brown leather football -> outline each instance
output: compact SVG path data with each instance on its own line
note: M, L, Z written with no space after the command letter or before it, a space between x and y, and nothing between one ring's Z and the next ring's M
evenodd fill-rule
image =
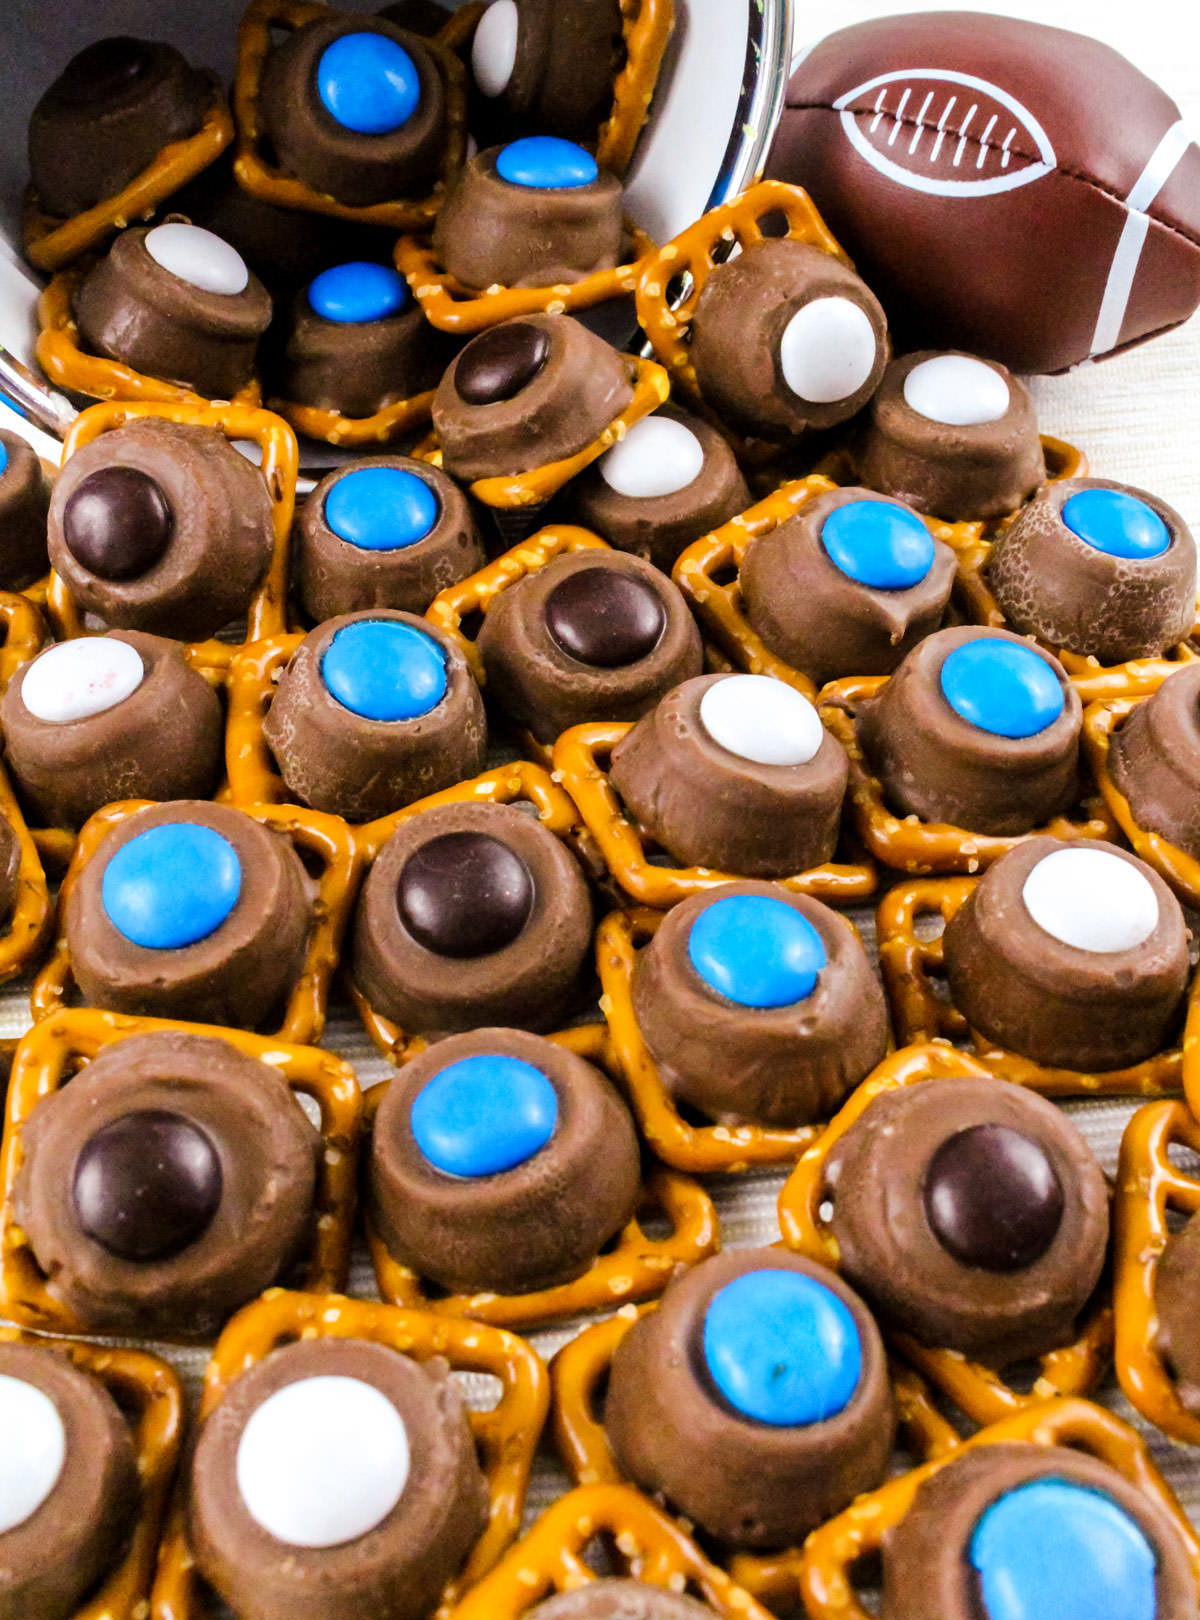
M1169 97L1122 56L1100 42L1068 31L986 14L948 11L877 19L828 35L795 63L767 173L805 187L883 305L904 346L957 346L1025 372L1056 372L1143 341L1187 319L1200 301L1200 151Z

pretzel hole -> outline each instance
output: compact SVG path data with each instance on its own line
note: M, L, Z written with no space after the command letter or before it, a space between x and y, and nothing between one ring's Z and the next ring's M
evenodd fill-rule
M685 270L675 275L667 282L664 292L664 298L668 307L673 309L679 304L683 303L690 295L694 284L691 272Z
M468 640L476 641L481 631L485 618L483 610L479 608L474 608L462 615L459 626L460 631Z
M459 1386L465 1403L472 1412L486 1413L494 1411L500 1405L504 1395L504 1386L501 1380L493 1374L475 1371L462 1371L455 1369L451 1375Z
M761 236L769 238L783 238L788 236L790 229L789 221L786 212L781 209L773 209L758 217L757 223Z
M1167 1146L1167 1158L1172 1167L1186 1175L1200 1180L1200 1155L1184 1141L1170 1140Z

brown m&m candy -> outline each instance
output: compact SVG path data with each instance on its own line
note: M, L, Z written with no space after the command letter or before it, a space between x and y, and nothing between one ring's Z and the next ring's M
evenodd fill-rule
M1046 479L1045 463L1032 399L1024 385L999 363L957 351L922 351L891 361L871 404L855 455L857 475L865 486L898 497L920 511L951 521L996 519L1015 511Z
M471 71L477 90L494 106L498 118L519 134L536 130L579 140L592 140L611 108L614 82L624 57L620 0L577 0L568 7L553 0L500 0L486 9L472 40Z
M884 312L864 282L840 260L810 245L790 240L762 240L711 271L691 321L691 357L702 396L728 423L745 433L772 440L788 440L810 430L834 426L860 411L878 387L890 353Z
M890 674L914 646L941 624L956 573L956 556L950 547L935 539L912 507L862 488L844 488L819 494L785 522L748 546L739 574L747 620L769 649L820 684L846 675Z
M609 775L622 800L644 831L679 863L759 877L781 877L810 869L833 857L849 765L842 745L823 727L813 705L796 689L762 675L694 676L666 694L614 748Z
M439 1042L393 1077L375 1120L368 1177L371 1220L390 1254L440 1286L459 1293L521 1293L554 1287L580 1276L632 1215L640 1198L640 1158L636 1134L626 1107L600 1072L570 1051L534 1035L502 1028L480 1028Z
M66 906L65 928L74 976L87 1004L119 1012L189 1019L250 1029L277 1014L301 967L311 922L308 881L299 857L286 838L235 808L198 801L177 801L141 809L110 830L80 874Z
M534 818L512 807L485 803L438 806L408 820L394 833L372 866L359 902L353 939L353 977L371 1005L407 1030L454 1031L491 1023L546 1030L565 1018L590 949L592 908L582 873L566 847Z
M111 625L189 640L203 639L244 614L271 559L273 543L271 502L262 474L216 429L147 417L98 437L70 458L56 484L48 516L50 561L81 609L95 614Z
M703 655L698 631L679 589L653 566L632 555L586 550L561 556L515 583L493 599L478 639L490 696L505 715L546 743L571 726L589 720L637 718L674 684L699 672Z
M379 817L477 773L483 766L487 729L480 694L459 647L425 621L401 612L376 608L328 620L307 636L284 671L264 723L264 734L290 792L314 808L360 822Z
M432 411L446 470L458 479L471 480L523 472L575 455L589 445L627 406L633 398L627 359L573 318L565 315L535 315L504 323L472 339L448 369L436 391Z
M639 1028L672 1096L726 1123L754 1123L788 1128L830 1117L848 1092L885 1056L889 1025L883 994L855 930L846 920L816 900L781 890L767 882L726 884L689 899L669 911L638 961L633 984L633 1005Z
M61 1349L39 1344L5 1342L0 1344L0 1504L0 1611L7 1620L69 1620L91 1588L114 1567L138 1518L139 1507L138 1471L129 1426L112 1396L100 1382L75 1366Z
M878 1095L827 1155L821 1190L822 1221L837 1245L839 1269L885 1319L922 1341L998 1365L1041 1354L1069 1342L1103 1268L1108 1234L1108 1198L1103 1174L1078 1130L1052 1103L1003 1081L961 1077L896 1089ZM880 1195L887 1201L887 1220L878 1219Z
M1171 675L1151 696L1136 705L1110 739L1109 766L1113 782L1128 801L1137 826L1161 836L1194 858L1200 858L1200 664L1191 664Z
M954 1004L984 1037L1038 1063L1082 1071L1118 1069L1145 1059L1165 1047L1178 1021L1189 973L1187 928L1178 902L1159 876L1133 856L1099 840L1073 844L1038 836L1010 851L985 873L944 934L945 968Z
M882 1341L874 1321L858 1296L831 1271L779 1249L735 1250L703 1261L674 1280L657 1309L637 1322L615 1350L605 1407L605 1427L620 1467L644 1490L663 1493L671 1506L720 1543L736 1547L775 1548L800 1545L808 1532L882 1479L890 1453L895 1424Z
M620 263L623 234L623 189L614 175L600 169L588 149L555 137L539 135L488 148L470 158L439 213L433 232L433 249L440 265L465 287L554 287L571 284Z
M446 95L438 64L426 44L416 35L380 17L358 17L333 12L302 24L266 55L257 110L262 135L269 141L279 167L316 191L356 208L416 195L428 188L441 162L446 130Z
M96 41L77 53L39 100L30 118L28 153L32 185L38 206L49 215L67 217L80 214L121 191L153 162L163 147L197 133L217 90L212 75L192 68L174 46L118 35Z
M527 1620L712 1620L713 1610L693 1599L638 1580L610 1577L598 1579L572 1591L563 1592L537 1605L528 1612Z
M206 797L214 791L221 776L224 730L220 699L207 681L184 661L182 644L135 631L114 631L58 643L18 670L0 703L8 763L25 797L47 825L77 828L101 806L131 797L163 800Z
M0 429L0 590L22 590L44 575L49 566L46 545L46 523L49 504L49 487L38 457L22 437L5 429Z
M883 1537L883 1614L887 1620L980 1620L1013 1620L1036 1614L1104 1615L1112 1620L1184 1620L1196 1612L1196 1583L1182 1539L1167 1510L1104 1460L1073 1447L1008 1441L963 1450L920 1484L908 1513Z
M310 1232L320 1139L279 1073L216 1038L163 1033L135 1036L106 1048L70 1084L39 1103L23 1129L24 1158L14 1191L14 1208L51 1293L86 1331L191 1337L210 1333L240 1306L274 1282L298 1255Z
M237 1614L259 1620L352 1620L361 1615L386 1614L396 1620L426 1620L448 1582L458 1573L486 1524L488 1496L460 1389L442 1358L420 1364L385 1345L361 1339L329 1337L285 1344L241 1373L201 1426L192 1461L187 1499L188 1538L198 1570Z
M634 553L669 574L683 549L750 506L751 497L729 444L712 425L669 404L633 425L623 439L573 480L566 495L571 519L596 532L616 549Z
M1195 623L1197 562L1194 540L1180 516L1157 496L1130 486L1082 477L1046 484L995 542L986 567L986 581L1011 628L1058 648L1113 664L1158 655L1189 636Z
M930 634L908 654L876 698L862 706L858 731L869 766L881 781L889 806L900 815L914 814L929 822L947 822L985 835L1021 835L1065 810L1075 800L1082 710L1079 697L1058 660L1021 637L999 630L957 626Z
M378 606L422 615L438 593L481 568L487 560L464 494L438 467L402 456L381 456L356 461L324 476L300 509L293 538L296 585L305 612L316 622Z
M140 373L185 387L212 398L229 399L249 382L254 370L259 343L271 319L271 298L236 250L216 235L183 219L170 218L159 225L130 227L115 239L107 254L87 273L72 294L72 309L83 345L92 352L120 362Z

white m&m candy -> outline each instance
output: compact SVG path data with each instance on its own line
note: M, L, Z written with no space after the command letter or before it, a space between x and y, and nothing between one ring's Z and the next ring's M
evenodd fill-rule
M53 1401L42 1390L24 1380L0 1374L0 1535L28 1521L50 1496L62 1472L66 1454L66 1438L63 1422Z
M326 1548L356 1540L377 1527L397 1506L408 1480L410 1455L406 1426L392 1402L369 1382L347 1376L315 1376L284 1385L261 1403L246 1422L237 1450L236 1473L239 1492L251 1516L275 1539L297 1547Z
M928 420L951 426L970 426L991 423L1005 417L1010 405L1010 390L1004 376L983 361L967 355L947 354L933 357L918 364L908 373L903 386L904 399L911 409Z
M649 416L633 426L623 440L600 459L599 471L606 484L617 494L632 498L649 499L671 495L687 487L698 477L703 468L704 453L698 437L684 424L665 417Z
M732 675L714 683L704 692L699 709L701 723L714 742L739 758L765 765L794 766L810 763L819 750L825 733L815 707L798 691L770 677L753 675Z
M792 392L807 403L828 404L849 398L866 384L876 363L878 345L875 331L865 310L851 299L825 296L801 305L785 327L779 346L780 364L785 382Z
M1103 954L1129 951L1146 942L1160 920L1158 900L1152 885L1136 866L1107 851L1078 847L1056 851L1037 863L1026 878L1021 894L1026 908L1035 923L1058 942L1089 952Z
M37 719L50 724L62 724L94 717L123 702L140 686L146 672L139 653L128 643L107 637L82 637L53 646L38 656L25 672L19 693L24 706Z
M519 29L519 18L516 0L492 0L476 28L472 46L471 66L474 79L481 92L489 98L499 97L509 85L515 64Z
M235 296L245 291L249 281L249 272L240 254L226 241L206 229L181 222L168 222L154 228L145 236L145 247L151 258L165 270L179 279L201 290L225 296Z

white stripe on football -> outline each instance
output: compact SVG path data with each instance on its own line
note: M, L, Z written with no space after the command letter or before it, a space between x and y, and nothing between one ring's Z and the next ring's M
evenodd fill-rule
M987 81L960 72L927 68L910 68L879 74L835 100L845 135L858 152L877 172L905 187L942 196L968 198L995 194L1030 184L1053 170L1056 158L1047 136L1036 118L1014 96Z

